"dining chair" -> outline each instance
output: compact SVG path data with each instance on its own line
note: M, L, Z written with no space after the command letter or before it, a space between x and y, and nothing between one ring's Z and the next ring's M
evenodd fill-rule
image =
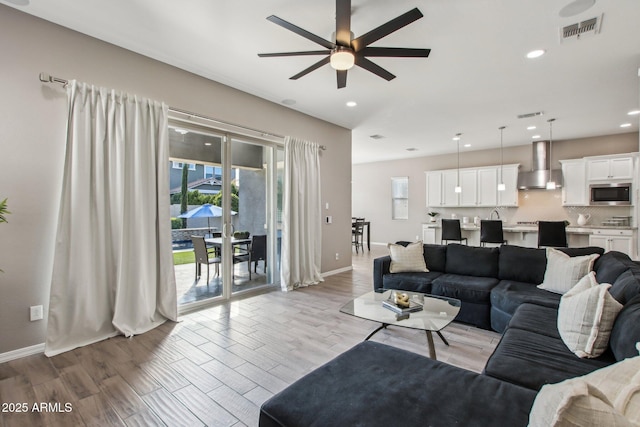
M461 232L460 219L442 219L441 222L442 228L441 239L441 243L448 241L457 241L461 243L464 241L467 245L467 237L462 237Z
M365 218L355 218L352 222L352 243L355 247L357 254L360 247L364 251L363 244L364 226Z
M214 264L216 265L216 276L219 276L219 268L222 258L215 253L210 253L207 249L204 236L191 236L192 242L193 242L196 270L196 281L201 277L201 268L202 264L207 264L207 287L209 283L209 265Z
M258 261L264 261L264 270L265 274L267 265L266 263L267 257L267 235L254 235L252 238L252 242L250 248L251 262L255 263L254 264L254 272L257 273L257 267Z
M538 221L538 247L568 247L566 228L566 223L563 221Z
M504 239L503 230L503 224L501 220L481 220L480 227L480 242L481 246L486 246L486 243L494 243L505 244L508 242Z

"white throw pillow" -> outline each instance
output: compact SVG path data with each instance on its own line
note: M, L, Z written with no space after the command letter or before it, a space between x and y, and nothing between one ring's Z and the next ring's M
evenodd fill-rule
M566 380L559 383L544 385L535 399L529 418L529 426L549 426L556 425L551 422L556 416L561 419L560 413L571 417L573 407L567 404L572 397L571 392L576 395L585 395L585 386L579 383L590 385L586 391L591 397L601 402L596 402L590 398L588 400L596 406L592 414L595 424L586 423L582 424L571 423L567 419L561 426L589 426L593 425L604 426L640 426L640 357L632 357L621 361L583 376ZM616 413L611 414L613 421L602 421L597 418L605 408L601 403L608 403ZM576 398L575 403L582 405L588 399ZM624 420L614 417L618 414L623 416Z
M604 394L593 385L581 380L569 382L563 382L555 384L548 384L542 387L535 399L529 417L529 427L633 427L632 423L623 416L611 403Z
M428 272L428 270L424 259L423 244L422 240L407 245L406 247L396 244L388 244L391 260L389 271L392 273L405 272Z
M553 248L546 248L546 254L547 260L546 269L543 282L538 287L538 288L561 294L565 293L570 289L583 277L592 270L594 262L600 256L597 254L582 256L571 257L563 252Z
M580 358L591 358L600 356L607 349L610 335L615 319L623 306L612 297L608 291L610 284L597 284L594 271L586 275L572 288L561 297L558 312L557 325L560 336L567 347Z

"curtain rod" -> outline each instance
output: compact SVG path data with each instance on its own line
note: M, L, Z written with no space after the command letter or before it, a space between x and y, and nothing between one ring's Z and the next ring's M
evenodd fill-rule
M232 126L241 129L258 133L265 137L272 137L284 139L285 137L283 136L243 126L217 119L216 119L199 114L175 108L169 107L170 111L213 122L228 126ZM39 81L47 83L58 83L66 87L68 80L57 77L41 72L39 75ZM326 150L326 145L320 145L321 150Z

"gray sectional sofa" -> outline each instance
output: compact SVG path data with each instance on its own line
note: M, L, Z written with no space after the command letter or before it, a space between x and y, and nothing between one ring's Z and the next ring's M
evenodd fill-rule
M537 288L545 274L546 258L544 250L507 246L491 249L453 245L425 245L424 251L430 273L389 273L389 256L374 260L374 287L414 290L462 299L462 309L457 320L503 332L502 337L481 375L380 343L363 342L302 378L263 404L260 415L260 426L384 426L393 425L416 426L526 426L535 397L542 386L586 374L629 357L637 356L636 343L640 341L640 266L620 252L609 252L600 256L594 265L598 283L612 283L609 293L624 306L616 318L606 352L597 358L583 359L573 354L561 340L557 327L558 308L560 296ZM573 256L602 251L597 248L573 248L564 251Z

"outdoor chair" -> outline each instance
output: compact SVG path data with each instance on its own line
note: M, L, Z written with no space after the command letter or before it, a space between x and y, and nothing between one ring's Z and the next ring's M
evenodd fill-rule
M252 238L251 248L250 249L251 260L254 264L254 272L257 273L257 267L258 261L264 261L264 270L265 274L267 265L266 263L267 255L267 235L254 235Z
M215 253L210 253L207 249L204 237L202 236L191 236L194 248L196 271L196 282L201 276L201 268L202 264L207 264L207 287L209 283L209 264L216 264L216 276L219 276L219 266L222 258Z

